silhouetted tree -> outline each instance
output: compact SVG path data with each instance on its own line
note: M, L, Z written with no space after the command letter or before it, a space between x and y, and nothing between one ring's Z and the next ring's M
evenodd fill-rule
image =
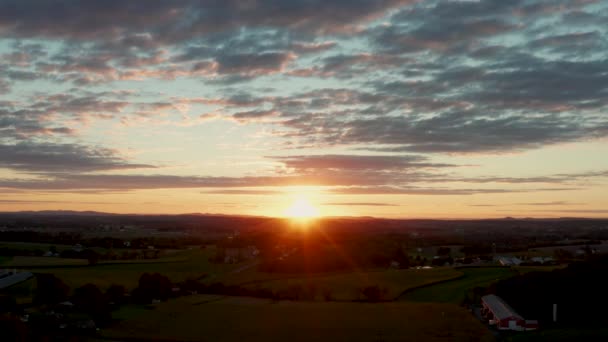
M133 292L133 296L136 301L140 303L149 303L152 299L167 300L171 294L172 284L168 278L157 273L152 274L144 273L140 278L138 287Z
M34 303L39 305L48 304L56 304L67 299L69 288L63 281L52 274L44 274L36 274L36 279L37 283L35 295L33 299Z
M394 257L394 258L399 264L399 268L401 268L406 269L410 267L409 259L408 255L404 252L402 247L398 247L396 251Z
M386 295L388 294L388 290L385 288L380 288L379 286L375 285L373 286L369 286L361 289L361 293L366 301L372 302L376 302L381 301L386 299Z
M437 251L437 255L442 256L449 256L451 253L451 249L448 247L439 247Z
M7 296L4 295L0 296L0 314L5 313L17 313L18 309L18 306L16 300L13 296Z
M125 287L121 285L112 284L106 291L105 296L108 302L111 302L117 305L122 305L125 301L125 296L127 291Z
M27 328L25 324L21 320L16 317L8 316L0 316L0 327L1 337L2 341L7 341L24 342L28 340Z
M74 294L72 300L77 310L88 314L98 323L108 322L111 317L109 307L107 303L106 298L98 287L93 284L87 284L74 290Z

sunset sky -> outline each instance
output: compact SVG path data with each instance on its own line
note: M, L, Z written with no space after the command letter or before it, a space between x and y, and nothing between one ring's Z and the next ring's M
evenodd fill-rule
M281 216L293 202L306 198L322 215L430 218L531 217L608 217L608 1L583 0L509 1L317 0L100 1L0 0L0 211L37 210L90 210L123 213L214 213Z

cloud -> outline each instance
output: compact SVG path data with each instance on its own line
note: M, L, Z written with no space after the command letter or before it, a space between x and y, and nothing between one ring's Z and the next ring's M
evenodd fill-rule
M413 168L437 168L458 166L452 164L434 163L428 162L428 158L416 155L402 156L362 155L298 155L296 156L274 157L269 157L284 164L288 168L293 168L299 172L315 170L352 170L357 171L374 170L378 171L391 170L399 170L406 171Z
M344 195L455 195L457 196L483 194L500 194L545 191L563 191L578 190L573 188L536 189L528 189L524 190L516 189L507 189L463 188L431 187L399 186L353 186L351 187L344 187L331 189L329 193Z
M258 110L253 111L239 112L233 114L231 117L240 122L244 122L259 121L264 119L278 116L278 112L274 111Z
M237 0L207 1L180 0L174 1L137 1L126 3L122 1L114 0L99 2L94 1L83 3L76 1L44 0L23 2L16 0L8 0L0 3L0 25L4 34L24 38L52 38L80 40L101 39L109 40L131 38L133 44L138 44L136 37L146 34L153 40L164 42L185 41L202 35L244 27L280 27L314 33L349 32L356 29L358 25L376 18L393 8L413 2L401 0L332 1L310 0L295 0L287 2L280 0L249 2Z
M104 148L93 148L81 145L69 144L35 143L24 143L26 142L13 145L0 145L0 167L27 172L49 173L62 172L67 173L109 170L118 170L144 168L155 168L151 165L137 164L130 163L119 157L115 151Z
M222 189L218 190L209 190L200 193L204 194L225 195L278 195L285 193L281 191L271 190L266 190L244 189Z
M254 76L265 75L279 72L286 68L288 63L296 58L295 54L288 52L266 52L268 53L254 54L236 54L219 56L217 60L218 64L218 72L221 74L238 74L251 77Z
M519 203L516 205L529 206L566 206L577 205L581 205L584 203L574 203L566 201L553 201L549 202L535 202L523 203Z
M321 205L336 206L399 206L399 205L387 203L373 202L327 202L329 203L324 203Z

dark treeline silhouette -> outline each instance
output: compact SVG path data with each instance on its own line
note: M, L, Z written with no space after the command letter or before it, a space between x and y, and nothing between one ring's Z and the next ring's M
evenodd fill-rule
M503 298L527 319L537 319L543 324L551 324L553 317L553 304L557 304L557 324L562 325L604 325L608 323L608 314L605 309L608 304L608 256L602 256L588 261L572 263L568 267L550 272L534 272L502 280L495 284L491 290Z
M52 245L71 245L80 244L88 247L113 248L128 248L137 249L146 248L149 246L155 246L156 248L171 249L183 248L187 246L206 244L207 241L197 237L181 237L177 238L159 237L137 237L130 239L122 239L111 237L103 237L83 238L82 234L62 232L57 233L34 231L5 231L0 233L0 241L15 242L41 243ZM23 249L2 247L0 251L14 251L20 253L28 253ZM129 241L129 247L125 246L125 241Z

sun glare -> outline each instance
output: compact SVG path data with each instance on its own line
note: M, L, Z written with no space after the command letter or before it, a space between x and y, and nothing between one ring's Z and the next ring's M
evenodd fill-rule
M315 218L319 216L319 209L314 206L305 198L299 198L294 201L290 207L285 210L285 216L295 219L308 219Z

